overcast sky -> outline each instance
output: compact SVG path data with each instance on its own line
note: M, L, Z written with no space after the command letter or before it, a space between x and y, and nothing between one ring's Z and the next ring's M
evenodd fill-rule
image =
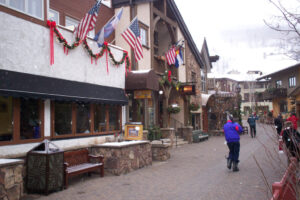
M210 55L220 55L220 60L214 66L214 71L223 73L233 69L244 73L250 70L260 70L267 74L287 67L297 63L296 61L288 59L286 56L278 55L278 42L283 36L267 27L263 20L269 20L271 16L280 15L274 6L270 4L268 0L192 0L175 0L180 11L199 50L201 50L204 37L206 38ZM297 5L294 0L284 0L285 3L289 3L285 6Z

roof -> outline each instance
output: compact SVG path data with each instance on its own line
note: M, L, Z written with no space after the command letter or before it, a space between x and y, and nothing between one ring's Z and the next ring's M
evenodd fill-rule
M276 71L272 73L262 76L256 79L259 80L269 78L276 74L281 73L285 71L290 70L294 68L300 67L300 63L298 63L294 65L283 69L282 70Z
M158 91L159 89L159 79L154 70L142 70L140 71L134 71L128 72L125 83L125 89L128 90L151 90Z
M206 106L209 99L212 95L215 95L213 94L201 94L202 104L202 106Z
M229 74L213 73L208 73L208 78L213 79L213 78L216 79L226 79L233 80L238 82L247 81L255 81L256 79L259 75L254 74L250 74L250 75L245 73L233 74Z
M179 27L192 52L195 57L196 60L200 67L200 68L204 66L200 53L183 19L178 8L177 7L174 1L175 0L168 0L167 2L169 6L175 17ZM152 2L156 1L158 0L112 0L112 5L114 8L118 8L118 7L130 5L130 3L132 4L136 4Z

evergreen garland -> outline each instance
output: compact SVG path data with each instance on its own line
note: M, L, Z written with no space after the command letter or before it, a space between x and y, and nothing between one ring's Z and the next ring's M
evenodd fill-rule
M90 56L96 59L101 58L106 50L114 65L120 65L126 62L126 65L129 69L130 72L131 65L129 57L127 51L123 51L123 56L121 60L120 61L116 61L113 54L112 54L107 42L104 42L102 49L98 53L94 54L92 51L92 50L87 43L86 39L82 41L78 40L80 39L78 38L75 39L77 40L70 45L57 28L58 27L54 26L54 33L55 33L57 38L60 43L63 43L63 46L68 49L73 49L77 47L83 42L83 44L85 48L88 52ZM52 21L48 21L47 24L50 22Z

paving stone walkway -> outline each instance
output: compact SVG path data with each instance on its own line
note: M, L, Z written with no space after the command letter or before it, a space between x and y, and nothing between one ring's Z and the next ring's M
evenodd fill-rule
M54 200L203 200L261 200L270 199L270 190L268 187L275 181L279 181L282 177L286 159L284 155L278 153L278 148L275 142L275 130L269 125L257 124L257 138L253 139L248 135L241 136L240 171L236 172L229 171L226 167L226 163L225 156L228 152L228 148L224 143L224 137L210 137L208 141L200 142L202 143L187 144L171 150L171 159L165 162L155 162L150 166L140 169L125 175L117 176L110 175L100 178L94 174L90 177L82 176L75 179L71 182L68 189L60 192L53 193L47 196L31 195L23 199Z

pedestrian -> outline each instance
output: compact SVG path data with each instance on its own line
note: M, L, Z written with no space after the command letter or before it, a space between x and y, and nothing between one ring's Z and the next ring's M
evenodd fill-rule
M256 120L258 120L258 117L254 115L254 113L250 115L247 121L250 127L250 129L251 137L254 138L256 137Z
M280 112L278 116L278 117L274 119L275 128L276 128L278 136L279 134L280 136L280 134L282 130L283 122L283 118Z
M300 119L297 118L295 113L292 113L288 119L287 117L287 121L288 121L292 122L295 130L297 130L297 121Z
M299 161L299 151L300 135L294 127L293 123L290 121L286 121L284 124L284 129L282 133L282 138L284 143L286 147L288 159L290 157L296 157Z
M229 154L227 158L227 165L228 169L231 169L233 163L233 170L234 172L239 171L238 165L239 161L240 142L240 138L239 134L243 132L243 130L241 126L237 123L233 121L233 119L232 115L229 115L229 119L222 129L224 129L224 133L228 148L229 148Z

